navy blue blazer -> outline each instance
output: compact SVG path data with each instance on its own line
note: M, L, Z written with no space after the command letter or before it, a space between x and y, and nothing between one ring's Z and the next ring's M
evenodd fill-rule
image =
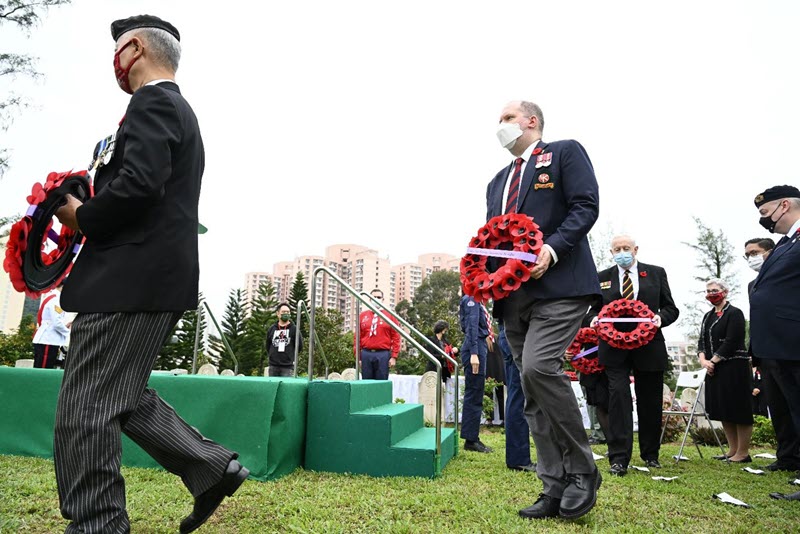
M800 267L800 231L790 239L781 240L765 261L753 285L750 295L750 337L752 353L763 359L800 360L800 275L798 271Z
M518 212L531 216L540 227L544 235L544 243L550 245L558 257L557 263L549 268L539 280L529 280L517 291L523 291L529 299L550 299L592 295L600 296L598 277L587 236L599 216L599 197L598 186L591 162L585 150L576 140L567 140L548 143L538 142L537 147L542 148L544 154L552 153L550 165L536 168L534 155L526 166L521 185ZM513 162L492 179L487 188L487 221L495 216L503 214L502 197ZM496 317L501 317L503 300L495 302L493 311Z

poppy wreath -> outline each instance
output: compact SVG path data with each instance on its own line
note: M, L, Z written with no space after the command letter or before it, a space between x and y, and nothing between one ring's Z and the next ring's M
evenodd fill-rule
M581 328L578 332L575 339L567 349L567 361L575 370L583 374L593 374L601 372L605 369L600 363L596 354L591 357L587 355L576 359L572 358L580 353L584 345L590 345L597 346L599 337L596 329L592 328Z
M51 172L44 183L35 183L27 199L29 207L24 217L11 226L3 266L4 270L8 273L13 287L19 292L24 292L32 298L37 298L43 293L57 286L67 275L71 269L78 247L85 240L82 234L62 225L59 233L53 229L54 214L64 204L66 195L70 194L83 202L92 196L92 189L86 171L74 173L70 171L61 173ZM44 252L47 239L55 245L49 252Z
M496 272L488 272L487 267L488 256L479 254L467 253L460 262L461 283L465 293L480 302L486 302L491 299L498 300L507 296L530 279L530 271L534 263L526 260L514 258L497 258L503 263ZM511 213L494 217L478 230L477 235L470 240L468 247L496 250L501 249L514 251L534 254L538 256L543 243L543 234L533 218L523 214Z
M636 328L629 332L619 332L612 322L601 322L597 325L599 338L615 348L627 350L637 349L646 345L652 340L655 335L657 328L654 323L647 321L636 323ZM638 300L618 299L604 306L598 315L598 319L611 319L627 317L636 318L652 319L654 314L647 305Z

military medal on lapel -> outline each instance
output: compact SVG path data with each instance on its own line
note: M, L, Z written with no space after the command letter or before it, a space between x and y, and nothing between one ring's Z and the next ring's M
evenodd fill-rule
M98 142L93 159L89 167L90 170L96 170L101 167L108 164L113 156L116 140L116 132Z
M606 290L611 289L611 281L602 281L601 283L600 281L600 286L601 290Z
M536 168L546 167L551 165L552 159L552 153L542 153L536 156L535 167Z
M538 176L538 182L534 186L534 190L546 188L552 189L554 186L553 182L550 182L550 177L547 173L543 173Z

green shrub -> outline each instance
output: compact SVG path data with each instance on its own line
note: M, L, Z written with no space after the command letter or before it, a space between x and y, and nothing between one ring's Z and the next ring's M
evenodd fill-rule
M753 431L751 441L752 444L768 445L773 447L777 447L777 439L772 421L767 417L756 415L754 419Z

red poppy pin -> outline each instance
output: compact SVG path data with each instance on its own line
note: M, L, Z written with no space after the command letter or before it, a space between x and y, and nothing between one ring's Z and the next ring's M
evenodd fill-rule
M646 271L642 271L638 274L640 274L640 277L645 277L647 276L647 272Z
M543 149L538 147L533 150L532 155L537 155L541 154L543 150L541 150Z

